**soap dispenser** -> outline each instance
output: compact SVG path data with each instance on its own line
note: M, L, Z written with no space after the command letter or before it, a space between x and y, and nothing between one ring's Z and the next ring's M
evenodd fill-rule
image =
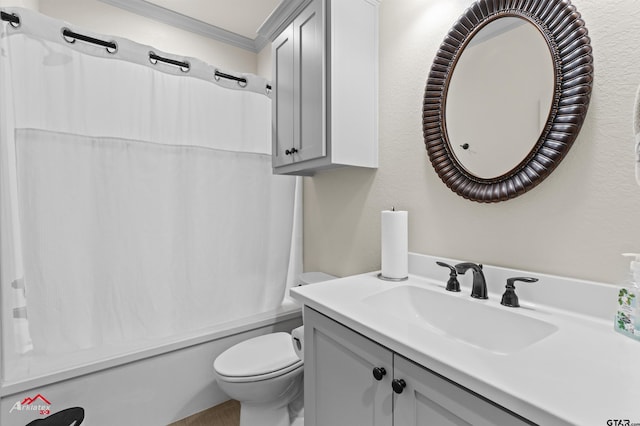
M640 306L638 299L640 296L640 254L634 253L623 253L623 256L633 258L630 262L630 274L629 278L623 287L618 291L618 306L615 318L614 329L620 333L636 339L640 340Z

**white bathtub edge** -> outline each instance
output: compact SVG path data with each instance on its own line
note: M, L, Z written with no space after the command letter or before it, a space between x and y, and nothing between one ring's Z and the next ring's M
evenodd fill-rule
M0 397L4 398L31 389L37 388L100 371L120 366L144 359L160 355L236 334L263 327L267 325L296 318L301 315L301 307L297 302L285 300L278 309L261 313L251 317L251 322L246 322L247 319L239 320L216 327L213 331L202 334L202 330L195 332L188 336L150 348L120 355L107 359L97 361L32 378L13 382L3 382L0 386Z

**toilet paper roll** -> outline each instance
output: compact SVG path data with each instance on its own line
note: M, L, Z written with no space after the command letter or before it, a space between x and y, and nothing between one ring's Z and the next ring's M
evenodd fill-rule
M304 360L304 326L300 326L300 327L293 329L291 333L292 337L292 343L295 351L298 356L301 360Z
M408 211L387 211L381 211L381 274L382 278L393 279L405 279L408 275Z

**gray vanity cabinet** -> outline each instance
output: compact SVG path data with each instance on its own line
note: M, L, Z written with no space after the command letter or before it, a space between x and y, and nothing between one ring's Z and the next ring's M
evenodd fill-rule
M393 364L393 353L387 349L360 335L311 309L305 308L305 346L304 359L305 426L334 426L338 425L361 426L392 426L392 403L391 384ZM384 368L386 372L379 381L372 376L373 368Z
M377 97L378 71L378 0L306 0L284 29L272 42L273 85L272 110L272 147L273 171L277 174L312 175L315 171L340 166L378 167Z
M394 402L394 425L398 426L439 425L437 426L456 425L492 426L499 425L519 426L532 424L526 422L484 399L416 364L396 354L394 360L394 378L405 380L406 386L401 394L396 395Z
M376 343L335 321L305 306L305 426L333 426L338 425L363 426L476 425L480 426L507 425L514 426L531 424L477 395ZM375 368L382 369L387 373L382 376L380 369L374 373Z

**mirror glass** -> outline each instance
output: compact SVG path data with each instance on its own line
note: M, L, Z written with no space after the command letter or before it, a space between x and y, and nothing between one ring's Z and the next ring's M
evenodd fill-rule
M446 135L452 151L461 166L474 176L486 179L496 178L509 172L521 163L534 148L548 120L554 95L555 83L553 59L547 42L535 25L521 17L505 16L491 21L476 32L465 47L453 69L446 94L445 123Z

